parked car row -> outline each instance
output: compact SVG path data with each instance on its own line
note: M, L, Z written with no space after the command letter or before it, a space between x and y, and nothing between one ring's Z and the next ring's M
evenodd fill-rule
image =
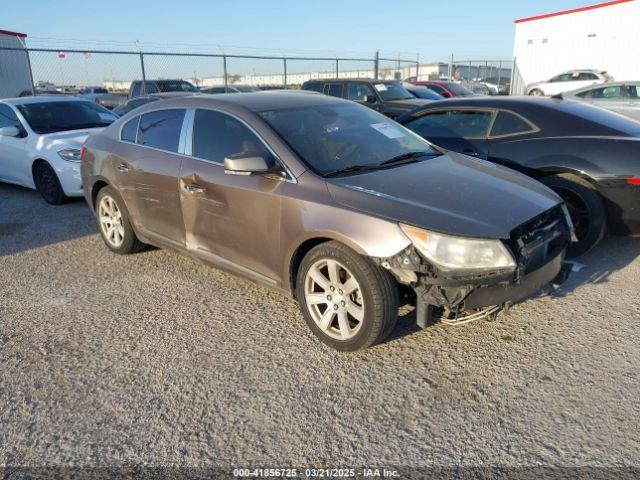
M417 98L399 82L359 79L308 81L301 92L278 91L209 95L187 90L134 96L122 105L121 117L91 101L76 97L35 97L0 101L0 179L37 189L48 203L62 203L70 196L83 195L96 216L99 231L107 247L118 254L132 253L149 245L172 248L295 297L312 332L323 342L339 350L354 351L383 341L395 327L400 293L413 295L417 322L422 328L435 320L456 324L496 313L505 306L529 297L546 285L562 283L569 272L564 256L581 254L596 244L606 231L640 234L640 168L637 161L640 144L639 123L574 100L472 96L444 99ZM426 86L408 87L422 93Z

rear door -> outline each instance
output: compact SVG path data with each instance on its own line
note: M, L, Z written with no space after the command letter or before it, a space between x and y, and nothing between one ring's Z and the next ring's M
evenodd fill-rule
M126 155L117 160L118 181L128 206L134 212L134 218L145 230L182 245L185 241L184 223L182 219L179 189L179 179L182 157L179 153L181 133L186 109L164 109L146 113L140 116L137 133L136 145L126 149Z
M231 175L224 172L224 158L231 155L249 152L276 158L259 137L245 122L230 114L216 110L197 109L192 111L193 121L191 136L187 133L186 155L180 174L180 191L186 236L186 247L214 262L243 270L263 278L278 281L281 275L279 262L281 193L285 180L258 175Z
M31 173L31 166L26 154L26 146L27 138L25 133L18 137L4 136L0 136L0 180L26 185ZM15 127L24 132L22 125L15 112L9 105L0 103L0 127Z
M441 147L478 158L487 158L488 151L487 146L487 138L494 116L494 111L490 109L461 108L441 109L427 112L423 115L408 122L405 126L436 145Z

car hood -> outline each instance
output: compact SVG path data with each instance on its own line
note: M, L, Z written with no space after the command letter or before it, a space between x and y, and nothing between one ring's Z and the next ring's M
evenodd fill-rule
M560 198L548 188L533 179L501 166L452 152L440 156L397 167L344 177L328 179L328 189L335 201L344 206L385 218L452 235L488 238L509 238L511 230L560 203Z
M61 132L41 135L41 144L42 148L55 148L59 149L64 148L75 148L79 149L84 143L88 135L100 132L104 129L102 128L95 128L91 129L87 129Z

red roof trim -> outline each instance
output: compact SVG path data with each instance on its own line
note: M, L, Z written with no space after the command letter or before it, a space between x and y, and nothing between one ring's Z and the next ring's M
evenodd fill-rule
M563 11L529 17L518 19L515 20L515 23L519 23L536 20L563 15L585 11L596 9L604 7L628 2L634 0L615 0L607 2L574 9Z
M23 33L16 32L5 30L0 30L0 34L5 35L14 36L18 37L23 38L27 37L27 35Z

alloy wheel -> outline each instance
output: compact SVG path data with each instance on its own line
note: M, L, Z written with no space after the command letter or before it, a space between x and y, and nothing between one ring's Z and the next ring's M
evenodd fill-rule
M322 332L332 338L339 340L348 340L354 337L362 326L365 310L361 287L357 280L349 270L339 262L333 259L321 259L313 264L306 274L304 291L306 305L314 321Z
M122 214L115 200L110 195L104 195L101 199L99 204L98 213L99 221L102 233L107 242L114 248L119 248L122 244L124 240L124 226Z

